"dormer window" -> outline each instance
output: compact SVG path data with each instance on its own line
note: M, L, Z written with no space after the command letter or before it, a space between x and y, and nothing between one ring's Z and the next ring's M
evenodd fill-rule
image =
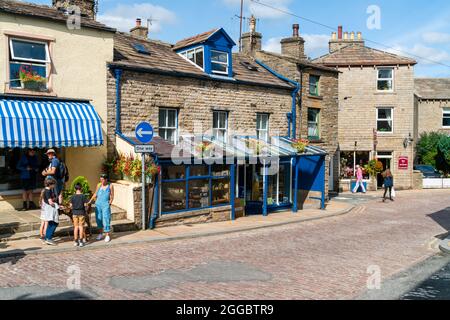
M233 48L236 44L226 32L222 29L215 29L180 41L173 46L174 51L210 76L218 78L225 78L229 79L233 78L233 73L232 52Z
M203 47L198 47L193 49L182 52L180 52L181 57L182 56L203 70L204 70L204 51Z
M228 70L229 64L228 57L228 53L226 52L211 50L211 72L219 74L228 75L229 71Z

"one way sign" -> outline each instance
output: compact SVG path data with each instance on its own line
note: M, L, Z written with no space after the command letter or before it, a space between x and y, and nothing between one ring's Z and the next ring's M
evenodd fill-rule
M136 137L140 142L145 144L149 143L153 140L154 132L153 128L150 123L145 122L141 122L136 128Z

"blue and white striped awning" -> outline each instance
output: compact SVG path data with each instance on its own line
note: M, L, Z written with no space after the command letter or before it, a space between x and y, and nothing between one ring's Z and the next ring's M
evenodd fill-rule
M101 120L99 116L92 105L88 103L41 100L32 100L6 99L2 98L0 101L0 148L8 147L13 149L17 147L22 148L81 147L93 147L103 145L103 137L101 124Z

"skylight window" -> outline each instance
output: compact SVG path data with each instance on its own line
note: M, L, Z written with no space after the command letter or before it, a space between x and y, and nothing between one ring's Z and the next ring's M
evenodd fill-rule
M240 65L242 65L248 69L249 70L253 71L257 71L259 70L258 67L255 66L248 62L244 61L240 63L242 64Z
M135 43L132 45L135 50L139 53L147 55L150 55L150 51L142 44L138 43Z

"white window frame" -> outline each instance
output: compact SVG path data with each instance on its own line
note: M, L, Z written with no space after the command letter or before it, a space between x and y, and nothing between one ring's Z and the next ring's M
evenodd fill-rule
M393 67L378 67L376 71L377 71L377 75L376 88L377 92L394 92L395 86L395 68ZM389 90L382 90L378 89L378 83L381 81L392 81L392 88ZM392 72L392 77L390 78L379 78L380 74L379 74L381 70L391 70Z
M158 111L158 127L159 125L158 135L163 139L171 143L177 144L178 142L178 114L179 113L177 109L169 108L159 108ZM161 136L161 129L164 130L175 130L174 139L176 141L169 141L164 137ZM175 127L170 127L168 126L169 116L168 118L169 111L174 111L175 113ZM161 111L165 111L165 126L159 126L160 121L159 116Z
M187 50L179 53L179 55L189 62L190 63L198 68L203 71L205 70L205 51L203 46L199 46L192 49ZM190 52L192 51L194 52L194 56L195 58L198 51L202 51L203 59L203 68L198 65L194 62L189 59L188 58L188 52Z
M33 62L36 63L43 64L47 64L51 63L51 61L48 42L41 41L37 41L12 37L9 40L9 47L11 55L11 59L15 61ZM14 51L13 42L13 41L17 41L24 42L40 44L45 45L46 56L46 60L32 59L17 57L16 56Z
M442 128L446 129L450 129L450 126L445 126L443 123L444 118L450 118L450 107L444 107L442 110L442 116L443 114L442 121Z
M221 141L217 133L220 131L224 131L224 143L227 143L228 139L228 112L226 111L222 111L216 110L214 111L213 112L213 134L214 138L218 141ZM225 128L220 128L220 115L225 115ZM214 114L218 114L217 121L217 125L215 122L214 124Z
M269 142L269 138L270 120L270 114L266 113L257 113L256 124L256 130L257 138L262 140L267 142ZM266 128L260 128L259 124L260 124L264 123L262 121L259 123L257 118L262 119L262 117L266 117L267 119L266 124L267 124ZM265 137L262 139L261 138L263 136Z
M227 62L215 61L212 58L212 53L211 56L211 72L214 73L218 74L227 75L229 74L229 53L224 51L215 50L211 50L211 53L215 52L216 53L222 54L226 54L227 58ZM212 63L223 65L226 66L226 72L218 71L213 70Z
M377 133L380 134L387 134L385 135L393 134L395 129L394 128L394 107L377 107L376 110L376 125ZM379 110L382 109L390 109L391 111L391 119L389 120L392 122L392 126L391 124L392 130L390 131L379 131L378 129L378 125L379 121L389 121L388 119L380 119L379 116Z
M320 141L321 137L321 116L322 110L319 108L308 108L307 113L308 111L307 117L308 115L308 128L307 126L308 132L308 139L313 138L318 138ZM310 110L314 110L318 111L316 114L317 119L316 120L314 123L314 125L316 125L317 123L318 136L316 137L309 136L309 127L311 123L313 123L312 121L309 121L309 112Z

